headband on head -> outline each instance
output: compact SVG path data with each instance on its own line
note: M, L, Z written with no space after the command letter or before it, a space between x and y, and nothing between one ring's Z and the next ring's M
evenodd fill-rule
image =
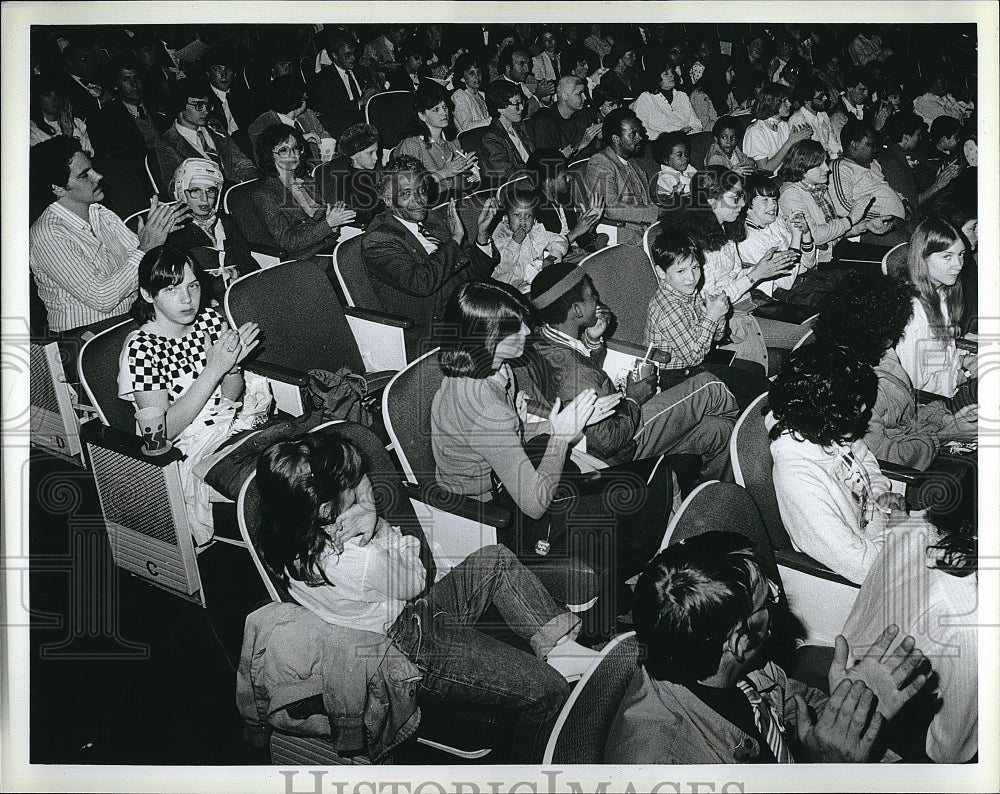
M188 158L179 165L174 175L174 197L179 201L184 201L184 192L194 184L213 186L221 189L225 178L220 168L210 160L202 158Z
M583 268L577 267L536 298L532 300L533 305L538 309L545 309L565 294L583 280L587 275Z

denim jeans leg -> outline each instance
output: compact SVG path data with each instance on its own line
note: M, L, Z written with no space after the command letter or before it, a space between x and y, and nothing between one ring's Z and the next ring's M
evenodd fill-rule
M459 625L472 626L491 604L495 605L509 627L524 639L529 640L538 657L543 657L557 640L575 628L578 622L575 616L557 605L537 577L528 570L509 549L500 544L479 549L457 566L428 592L427 599L433 613L447 612Z
M445 611L435 609L429 624L396 639L397 645L422 670L421 697L438 702L476 703L520 710L512 738L511 763L538 763L555 720L569 693L568 685L561 675L543 661L459 622Z

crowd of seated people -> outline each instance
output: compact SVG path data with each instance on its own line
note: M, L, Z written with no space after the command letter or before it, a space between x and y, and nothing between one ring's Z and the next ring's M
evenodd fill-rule
M295 440L269 449L259 465L267 563L299 603L326 622L385 634L443 700L467 701L483 682L475 660L490 657L491 704L523 707L512 760L537 761L572 679L597 656L590 649L633 624L647 651L615 721L606 758L621 762L870 761L897 711L928 679L915 671L931 640L918 629L920 605L878 612L883 589L933 561L938 612L974 597L974 508L943 510L891 490L886 463L956 479L945 452L974 450L978 420L977 355L962 339L976 316L976 55L962 44L964 30L800 25L330 25L33 30L29 267L51 336L76 340L131 314L142 325L125 340L118 376L120 399L165 410L169 436L186 454L184 490L197 544L213 538L207 489L191 468L232 434L247 379L239 364L259 345L255 323L231 329L220 307L230 282L259 268L257 244L268 238L285 261L330 253L352 235L379 309L407 318L407 361L435 347L443 380L428 409L437 488L506 510L512 517L495 547L477 552L428 589L416 540L377 517L359 452L347 441ZM792 546L862 590L821 691L791 679L765 651L773 613L786 605L761 550L721 534L665 548L675 484L684 497L703 481L734 479L728 445L740 413L766 391L775 498ZM926 736L926 756L935 761L967 761L976 755L974 665L966 658L937 683L946 705ZM620 272L633 306L605 306L587 269L588 257L643 255L656 285L643 293ZM612 340L645 345L652 372L638 368L619 384L602 369ZM493 603L534 653L498 645L470 627ZM448 654L409 635L412 616L438 607L449 616ZM656 468L640 483L635 467L666 456L695 456L694 472ZM647 312L644 338L615 340L623 311ZM607 516L615 488L634 488L642 508ZM585 452L603 472L589 492L572 453ZM955 630L954 642L975 655L974 630ZM899 548L907 533L923 545L903 560ZM800 319L819 312L813 340ZM368 115L374 97L390 104Z

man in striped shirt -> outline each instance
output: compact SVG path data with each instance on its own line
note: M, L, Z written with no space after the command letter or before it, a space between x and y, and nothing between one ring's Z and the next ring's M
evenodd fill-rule
M80 328L126 313L137 295L137 268L143 253L164 243L168 234L188 220L190 211L185 204L153 206L146 223L137 237L116 214L99 203L104 197L100 174L91 168L91 162L75 139L60 136L36 145L31 151L32 188L47 196L50 203L31 227L29 233L29 265L37 284L39 295L46 306L50 331L74 332Z

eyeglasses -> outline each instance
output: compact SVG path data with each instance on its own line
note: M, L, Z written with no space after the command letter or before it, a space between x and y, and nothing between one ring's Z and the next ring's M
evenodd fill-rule
M302 153L302 149L297 146L292 146L284 145L272 150L272 153L286 157L294 155L299 155Z
M523 100L518 98L514 98L509 102L509 106L517 108L523 108L524 104Z
M198 111L202 111L207 110L209 106L209 102L202 100L192 100L188 99L187 105Z
M207 198L214 201L219 195L219 189L215 187L201 188L203 187L193 187L185 190L185 192L191 199L201 200Z

